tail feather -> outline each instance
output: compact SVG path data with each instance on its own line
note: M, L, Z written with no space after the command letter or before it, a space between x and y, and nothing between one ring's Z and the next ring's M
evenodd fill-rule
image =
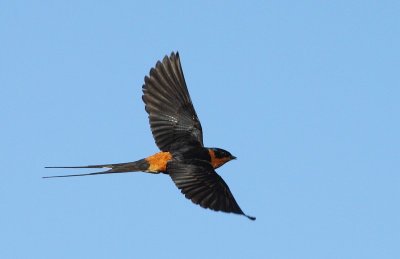
M149 165L147 161L144 159L142 159L137 161L133 162L114 164L93 165L85 166L54 166L44 167L47 168L64 168L68 169L87 168L109 168L109 170L98 172L81 174L59 175L42 177L45 178L51 178L66 177L85 176L105 174L121 173L141 171L145 171L147 170Z
M67 177L84 176L97 175L104 174L121 173L127 173L125 172L114 172L110 170L108 170L106 171L92 173L80 174L61 175L49 176L41 177L45 179L50 178L56 178ZM56 167L54 168L58 168L60 167Z
M48 166L44 168L65 168L69 169L74 168L72 169L81 168L112 168L119 165L130 164L128 163L124 163L120 164L112 164L96 165L80 166Z

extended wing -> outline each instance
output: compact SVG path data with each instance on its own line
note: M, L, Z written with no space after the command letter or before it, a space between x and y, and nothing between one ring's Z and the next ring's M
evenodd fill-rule
M179 145L198 145L203 146L202 128L192 103L185 81L178 53L172 53L169 57L165 56L162 62L158 61L155 67L150 70L150 75L145 77L145 83L143 86L143 94L142 98L145 104L145 108L149 115L149 120L152 132L157 146L163 151L170 151L175 148L179 148Z
M169 174L176 185L186 197L196 204L200 205L201 207L224 212L240 214L245 216L254 221L255 217L247 215L243 212L237 203L227 185L224 181L214 170L209 162L195 159L191 159L189 160L174 160L168 163L167 168Z

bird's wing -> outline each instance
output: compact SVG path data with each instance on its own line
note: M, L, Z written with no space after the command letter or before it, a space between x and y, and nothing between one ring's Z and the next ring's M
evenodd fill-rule
M173 181L183 194L194 203L200 205L201 207L224 212L240 214L245 216L254 221L255 217L247 216L241 209L237 203L227 185L224 181L214 170L209 162L203 160L193 159L188 160L173 160L168 163L167 170Z
M145 83L143 86L143 94L142 98L145 104L145 108L149 116L149 120L151 128L156 144L163 151L171 151L176 146L188 144L203 146L202 128L192 103L185 81L179 57L179 53L172 53L169 57L165 56L162 62L158 61L155 67L150 70L150 75L145 77Z

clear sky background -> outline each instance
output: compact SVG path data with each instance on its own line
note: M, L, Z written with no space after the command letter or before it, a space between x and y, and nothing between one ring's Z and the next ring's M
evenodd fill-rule
M0 135L1 140L0 227L0 258L277 258L400 258L400 77L400 1L392 1L162 1L112 1L17 1L0 1ZM203 126L205 145L228 149L239 158L217 171L225 179L243 210L258 219L253 223L244 217L205 210L185 199L168 176L137 173L76 178L42 179L46 175L77 173L68 169L50 170L42 167L58 165L83 165L135 161L158 151L151 134L141 98L143 78L159 59L177 49L180 53L186 79L193 102Z

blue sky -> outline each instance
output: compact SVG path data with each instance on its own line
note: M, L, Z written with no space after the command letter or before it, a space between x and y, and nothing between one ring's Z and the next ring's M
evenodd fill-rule
M132 1L21 1L0 1L0 116L2 180L0 186L0 258L325 258L400 258L400 136L400 49L400 5L398 1L244 1L157 1L138 4ZM136 173L119 175L43 180L42 176L74 172L69 170L45 170L44 165L81 165L135 161L158 151L151 134L141 98L143 78L159 59L177 49L180 53L187 84L203 127L205 145L225 148L238 157L217 171L225 179L243 210L258 219L252 222L243 217L204 210L184 198L168 176Z

